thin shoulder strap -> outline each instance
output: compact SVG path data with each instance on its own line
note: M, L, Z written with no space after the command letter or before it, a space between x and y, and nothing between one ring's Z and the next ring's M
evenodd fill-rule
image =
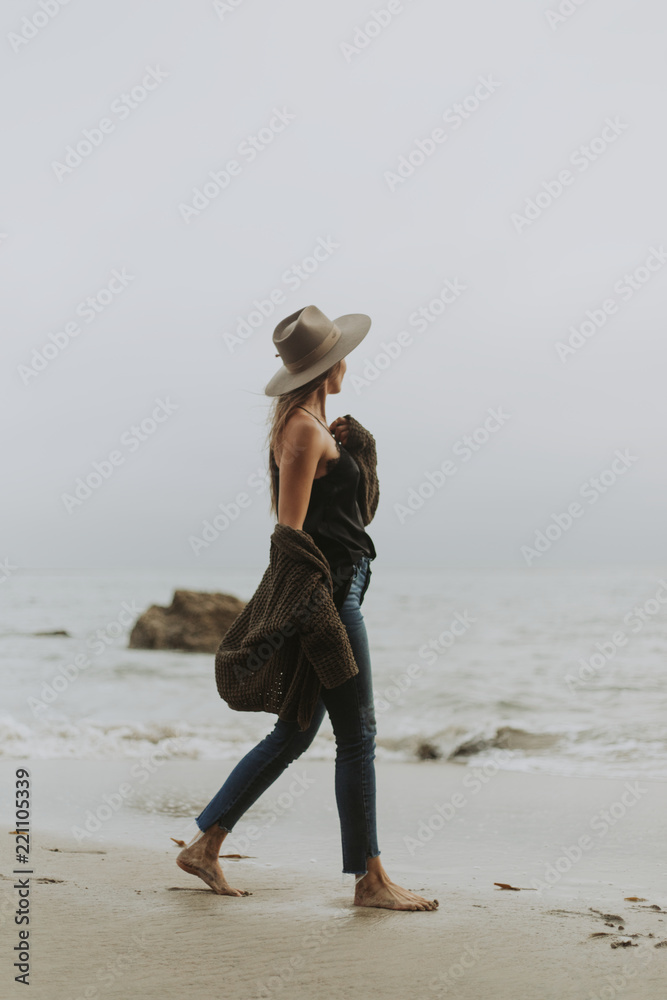
M296 405L319 421L322 425L334 439L337 446L340 451L340 444L333 433L316 415L312 413L304 407L299 404ZM272 448L270 452L270 457L277 470L280 471L275 459Z
M296 405L300 408L305 410L303 411L308 413L320 422L322 426L326 429L331 436L334 436L333 433L328 426L321 421L317 416L309 411L299 404Z

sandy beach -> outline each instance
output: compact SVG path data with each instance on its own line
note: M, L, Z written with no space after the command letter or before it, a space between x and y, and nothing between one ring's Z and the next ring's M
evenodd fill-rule
M34 800L30 895L30 995L51 1000L184 997L197 988L225 998L354 997L373 991L386 998L453 996L465 1000L482 996L531 1000L626 997L664 1000L667 977L667 892L664 853L666 811L664 783L548 776L433 762L377 764L378 826L383 863L393 880L440 902L434 912L396 912L356 907L352 902L352 876L342 876L338 823L333 788L333 761L296 761L236 827L221 851L249 856L221 862L232 885L252 892L246 897L220 897L176 867L177 841L230 769L227 761L167 761L151 770L130 761L2 761L3 787L11 788L18 763L30 769ZM11 953L18 939L13 915L18 895L12 872L14 838L8 838L2 872L3 996L16 995Z

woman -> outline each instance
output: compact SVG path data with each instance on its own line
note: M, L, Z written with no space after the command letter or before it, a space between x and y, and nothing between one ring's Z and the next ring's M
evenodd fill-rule
M366 468L366 488L376 462L359 465L353 457L351 429L365 431L353 418L340 417L328 427L325 414L326 395L340 392L346 365L344 358L367 334L371 320L363 314L350 314L332 321L313 305L288 316L274 329L273 340L284 363L265 388L265 394L277 397L269 436L272 509L280 524L308 534L331 570L334 603L344 625L358 671L334 687L323 687L303 729L295 719L279 718L272 732L241 760L196 821L200 831L176 858L180 868L203 879L216 893L241 897L247 892L230 887L218 862L220 846L239 818L312 742L327 711L336 739L336 799L340 818L344 872L356 874L354 904L405 910L434 910L439 901L428 900L392 882L381 864L376 829L375 740L376 730L368 637L360 608L369 582L375 548L363 525L373 517L378 490L364 496L360 490L361 469Z

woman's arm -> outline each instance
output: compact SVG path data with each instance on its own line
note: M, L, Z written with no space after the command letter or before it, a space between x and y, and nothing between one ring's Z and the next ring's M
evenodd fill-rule
M313 482L322 453L322 435L318 427L311 421L302 421L298 418L290 420L285 430L280 466L280 482L278 512L278 523L301 530L308 510Z

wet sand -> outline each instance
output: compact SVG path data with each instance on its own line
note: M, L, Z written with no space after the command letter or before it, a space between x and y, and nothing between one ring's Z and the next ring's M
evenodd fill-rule
M10 807L16 765L30 768L33 798L30 904L31 996L52 1000L182 998L199 989L224 998L348 998L374 994L387 998L452 996L464 1000L486 996L526 1000L613 998L664 1000L667 978L666 788L663 782L560 777L473 768L433 761L414 763L377 762L379 843L385 868L395 881L441 903L434 912L397 912L353 906L353 876L341 875L340 837L333 787L333 762L307 760L297 760L243 819L223 844L222 851L250 856L221 862L231 885L251 891L247 897L221 897L176 866L177 840L191 837L192 819L215 792L233 764L227 761L170 761L147 767L131 761L1 761L3 803ZM3 926L2 996L19 995L12 964L19 929L14 923L13 837L7 837L0 883L0 922ZM6 831L13 830L11 810L3 808Z

